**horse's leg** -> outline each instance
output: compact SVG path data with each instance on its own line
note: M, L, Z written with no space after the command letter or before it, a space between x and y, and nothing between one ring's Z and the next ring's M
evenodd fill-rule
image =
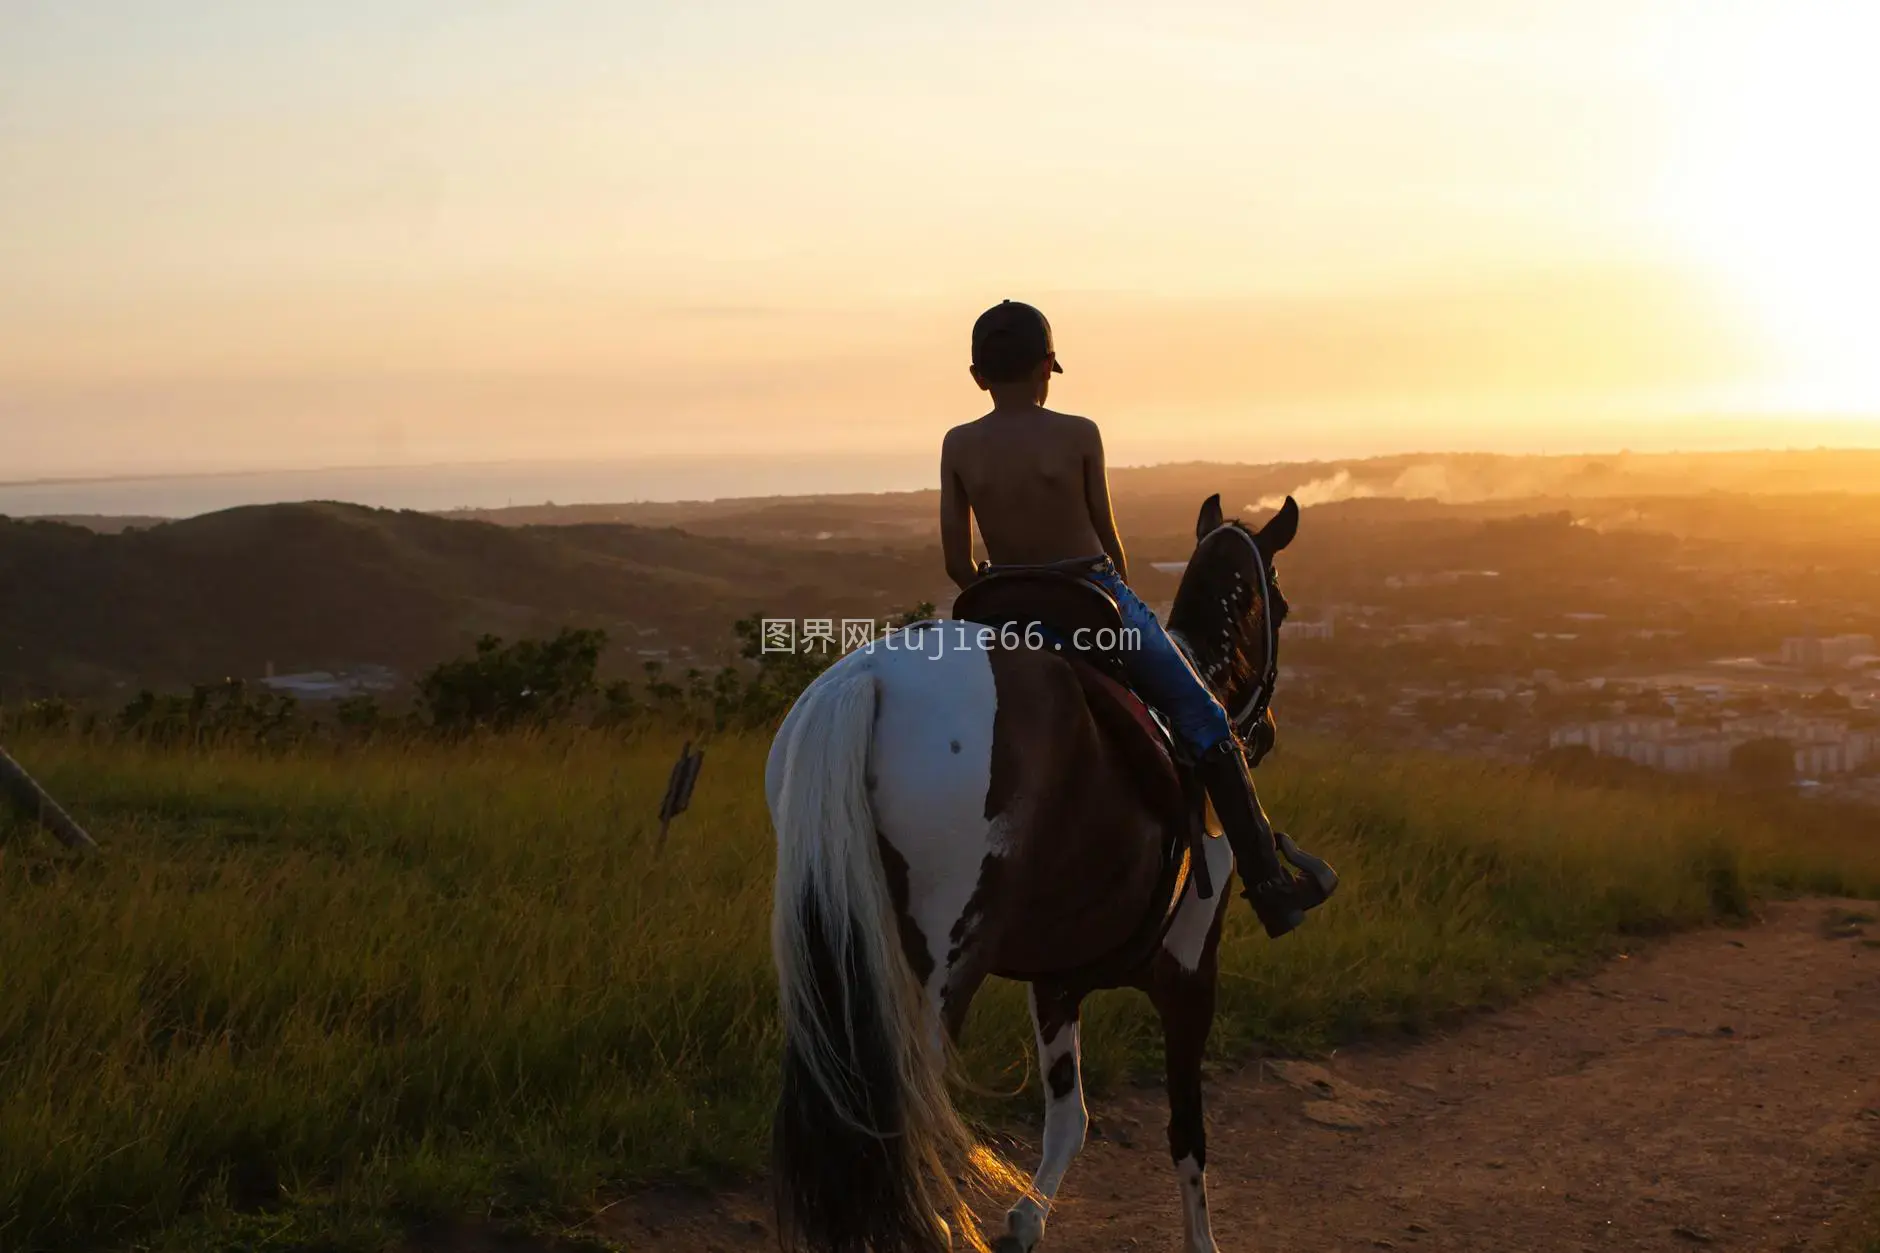
M1149 990L1163 1026L1168 1099L1170 1108L1168 1134L1170 1151L1179 1180L1185 1233L1184 1253L1217 1253L1208 1211L1205 1180L1206 1142L1202 1096L1202 1062L1215 1011L1216 963L1215 938L1211 935L1198 967L1189 971L1166 953L1157 956Z
M1037 1037L1039 1069L1046 1088L1046 1109L1040 1165L1032 1181L1032 1193L1022 1198L1007 1215L1008 1233L993 1245L995 1253L1026 1253L1042 1238L1050 1206L1070 1164L1085 1143L1088 1121L1081 1080L1079 1010L1082 996L1049 984L1033 983L1030 988L1031 1009Z

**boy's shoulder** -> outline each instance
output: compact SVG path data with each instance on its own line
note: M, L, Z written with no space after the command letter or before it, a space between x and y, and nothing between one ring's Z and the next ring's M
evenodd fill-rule
M1076 446L1084 456L1090 455L1102 449L1102 439L1100 429L1095 421L1083 416L1047 410L1057 426L1060 433L1059 437L1066 443Z
M1100 430L1094 420L1078 415L1042 408L1035 411L1037 421L1048 427L1059 429L1069 434L1092 438L1100 437ZM947 431L942 444L950 444L980 438L987 434L996 434L999 428L992 420L993 415L988 414L979 418L958 424Z

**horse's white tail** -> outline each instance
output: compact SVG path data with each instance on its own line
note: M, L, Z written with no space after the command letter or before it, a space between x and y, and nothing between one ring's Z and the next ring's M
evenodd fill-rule
M778 851L772 930L784 1034L782 1090L773 1129L773 1169L783 1247L825 1253L893 1253L947 1249L948 1219L971 1248L984 1249L953 1179L956 1171L1003 1177L995 1158L979 1149L951 1105L933 1013L907 962L882 867L868 784L869 753L877 700L876 678L863 665L828 673L806 691L783 732L780 783L772 800Z

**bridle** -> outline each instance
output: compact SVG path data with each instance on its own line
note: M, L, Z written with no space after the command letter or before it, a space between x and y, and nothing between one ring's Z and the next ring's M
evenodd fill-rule
M1278 626L1270 567L1253 536L1243 528L1236 526L1233 531L1245 541L1253 554L1256 569L1259 575L1262 604L1261 616L1266 635L1265 660L1263 670L1254 689L1241 709L1232 715L1236 731L1245 739L1265 718L1274 696L1278 675L1277 638Z
M1278 676L1277 637L1278 626L1269 564L1254 538L1245 528L1224 522L1200 542L1204 543L1220 530L1230 530L1247 544L1252 551L1259 578L1263 624L1266 635L1265 657L1263 671L1240 709L1229 714L1237 736L1244 742L1265 719L1274 697ZM1189 642L1178 633L1171 632L1179 646L1199 673L1200 667Z

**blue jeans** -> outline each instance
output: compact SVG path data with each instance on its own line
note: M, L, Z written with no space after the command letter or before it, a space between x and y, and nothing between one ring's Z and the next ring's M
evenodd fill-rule
M1106 590L1118 603L1124 628L1133 633L1132 646L1120 651L1128 676L1144 698L1169 718L1182 742L1197 756L1232 736L1231 719L1147 605L1142 602L1117 573L1113 565L1106 557L1085 576Z

